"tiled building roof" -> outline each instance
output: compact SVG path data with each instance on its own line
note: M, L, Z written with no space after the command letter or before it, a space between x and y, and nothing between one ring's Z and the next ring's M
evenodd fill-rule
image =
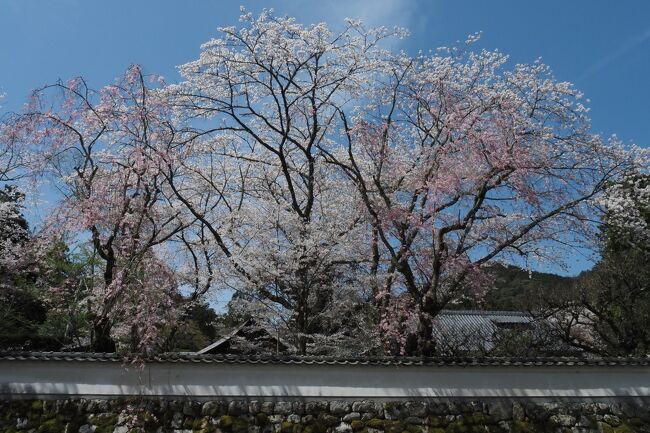
M534 318L528 313L524 312L502 311L456 310L443 310L434 318L433 325L434 338L442 348L454 353L461 352L488 352L495 347L495 337L501 329L510 329L516 326L525 329L532 329L534 325Z
M577 350L570 347L563 341L549 321L536 318L528 312L514 311L453 310L452 310L443 310L433 319L433 335L436 342L436 349L440 354L453 355L463 354L473 356L488 356L495 353L499 353L499 348L505 345L512 345L516 339L522 338L522 343L535 349L535 353L547 356L573 354L580 354Z

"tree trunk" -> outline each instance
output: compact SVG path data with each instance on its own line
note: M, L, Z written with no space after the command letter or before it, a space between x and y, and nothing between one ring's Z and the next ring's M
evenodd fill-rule
M97 321L93 324L93 330L91 344L91 349L93 352L104 353L114 353L116 350L116 345L110 335L111 326L109 322L106 318L104 318Z
M299 339L299 354L304 356L305 355L307 354L307 340L306 336L302 335L300 335L298 341Z
M424 314L420 314L419 320L418 331L418 338L419 342L418 355L428 357L435 355L435 342L433 338L433 327L430 318Z
M116 345L110 335L112 325L104 313L100 313L99 317L95 316L93 322L93 328L91 336L91 347L92 351L102 353L114 353L116 350ZM116 262L115 254L110 244L103 247L100 241L97 229L93 227L93 240L95 248L99 255L105 260L105 264L103 276L104 280L104 284L106 288L110 287L113 281ZM103 311L109 311L113 299L104 298Z
M298 334L297 344L298 348L299 355L307 355L307 336L306 315L304 311L306 306L304 304L298 306L298 313L296 322Z

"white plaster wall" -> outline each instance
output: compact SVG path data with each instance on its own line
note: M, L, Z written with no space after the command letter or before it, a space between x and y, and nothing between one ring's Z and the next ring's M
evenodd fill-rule
M46 396L90 396L105 397L129 395L166 396L265 398L295 397L309 399L332 398L425 398L448 397L486 398L495 397L507 398L520 397L538 398L561 397L583 398L650 397L650 367L614 366L588 366L456 367L389 366L235 364L183 363L156 363L140 367L136 365L126 366L116 362L51 361L0 361L0 394Z

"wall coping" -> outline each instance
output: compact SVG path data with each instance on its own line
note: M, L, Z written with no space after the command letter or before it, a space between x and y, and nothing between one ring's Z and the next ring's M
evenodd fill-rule
M218 355L187 353L165 353L154 355L125 355L113 353L69 352L0 352L0 361L30 361L101 362L138 363L150 364L161 363L248 364L291 365L356 365L379 366L476 367L513 367L517 366L534 367L583 367L625 367L650 366L650 358L646 357L480 357L340 357L318 356L260 356Z
M531 362L500 358L445 361L430 359L358 360L330 360L323 358L301 358L293 357L271 358L255 357L251 358L181 355L170 357L147 358L142 362L129 363L116 355L42 353L0 356L0 394L12 397L46 396L117 398L127 396L211 399L228 398L257 399L471 399L554 399L643 398L650 397L650 364L645 360L570 360L566 358Z

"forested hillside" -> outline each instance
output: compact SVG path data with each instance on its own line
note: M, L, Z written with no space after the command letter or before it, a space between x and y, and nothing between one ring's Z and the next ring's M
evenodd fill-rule
M494 279L494 290L490 291L482 302L472 305L476 308L490 310L520 310L524 311L535 310L546 305L547 298L560 291L568 291L577 278L548 273L525 270L513 265L505 266L499 264L492 266L489 272Z

